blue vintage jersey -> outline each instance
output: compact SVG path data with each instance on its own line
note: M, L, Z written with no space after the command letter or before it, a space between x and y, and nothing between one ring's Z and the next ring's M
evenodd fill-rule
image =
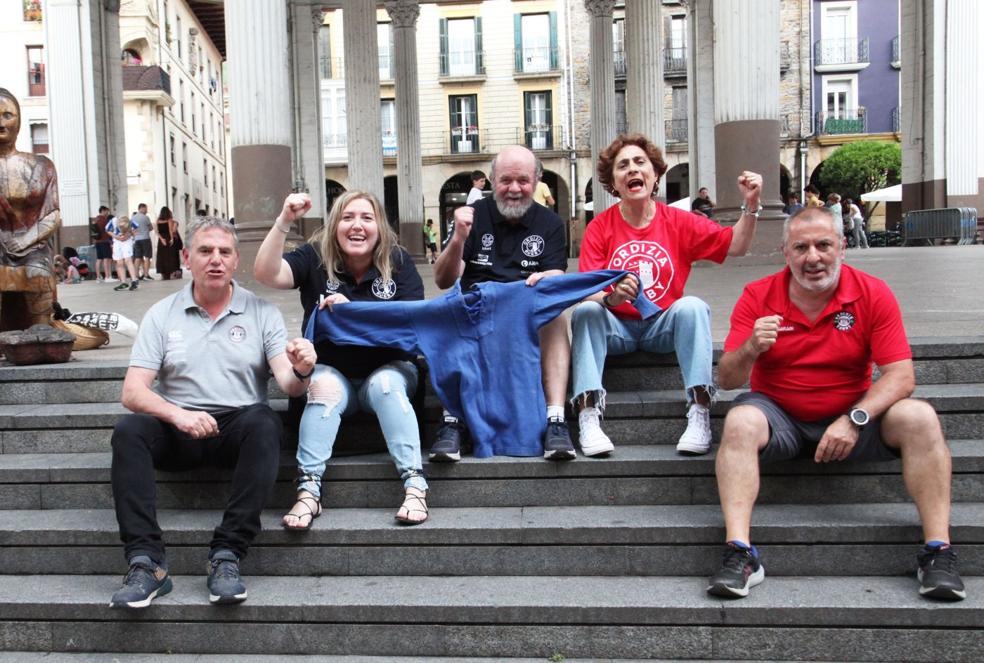
M533 456L542 454L542 438L546 427L545 402L541 381L538 330L568 307L619 281L630 271L606 270L544 278L531 288L521 281L509 283L485 282L464 293L458 283L442 297L425 301L397 302L352 302L321 310L310 319L304 336L316 343L326 338L338 344L392 347L423 354L428 361L433 388L447 410L466 423L474 443L474 456L483 458L494 455ZM644 318L650 318L661 310L643 295L633 302Z

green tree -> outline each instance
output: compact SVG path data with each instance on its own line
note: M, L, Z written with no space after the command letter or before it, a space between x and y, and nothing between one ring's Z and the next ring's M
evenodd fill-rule
M902 154L900 144L893 142L862 141L846 144L839 148L824 162L820 175L820 179L826 191L839 193L843 197L850 197L859 202L861 194L900 183Z

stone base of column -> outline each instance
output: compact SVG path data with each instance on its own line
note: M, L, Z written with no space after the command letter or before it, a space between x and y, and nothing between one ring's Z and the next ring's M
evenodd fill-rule
M399 240L401 244L415 260L419 260L429 254L424 246L423 223L419 222L407 222L401 221L399 228Z
M234 202L233 206L236 225L240 241L240 266L236 276L250 275L258 248L282 208L284 199L291 191L291 153L289 145L245 145L233 147L230 154L233 182ZM287 240L303 241L302 237L294 231Z
M783 205L779 197L779 160L780 128L778 120L744 120L717 124L714 131L715 143L716 187L718 198L714 212L715 219L725 225L733 225L741 215L740 207L743 201L737 186L737 179L741 172L746 170L760 173L763 178L763 191L761 197L762 210L751 247L741 262L753 264L781 264L783 260L780 249L782 226L785 216L782 212Z

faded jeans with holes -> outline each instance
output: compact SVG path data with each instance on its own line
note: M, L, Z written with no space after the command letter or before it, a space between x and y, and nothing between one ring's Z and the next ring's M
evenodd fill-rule
M374 413L377 417L390 454L407 489L411 487L424 491L429 487L423 475L418 422L410 400L417 386L418 375L416 367L408 361L392 361L378 368L365 379L351 380L332 367L317 364L308 391L308 399L300 423L297 461L300 472L304 474L322 476L329 461L342 418L349 416L361 410ZM299 484L298 490L304 490L317 497L321 497L320 482L307 481ZM335 388L320 389L314 384L319 381L328 380L335 382ZM311 396L320 391L320 395Z
M631 353L640 350L653 353L675 353L682 373L688 403L693 403L693 389L704 385L713 396L712 356L712 341L710 325L710 310L707 304L696 297L686 296L677 300L667 309L650 320L620 319L597 302L589 301L579 303L572 314L572 381L575 401L584 394L591 393L600 408L604 409L605 391L602 384L602 375L607 356Z

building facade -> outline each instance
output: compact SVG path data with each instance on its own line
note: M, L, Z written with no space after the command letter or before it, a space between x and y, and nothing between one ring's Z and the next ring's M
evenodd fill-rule
M17 141L17 150L47 155L50 151L47 71L44 30L40 3L5 2L0 5L0 59L3 75L0 79L0 86L10 91L18 99L21 110L21 128Z

